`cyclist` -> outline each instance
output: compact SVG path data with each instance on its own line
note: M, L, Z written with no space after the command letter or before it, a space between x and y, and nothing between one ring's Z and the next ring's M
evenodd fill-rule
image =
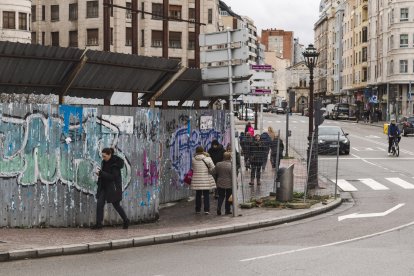
M391 155L391 148L394 141L394 139L398 139L398 141L399 143L401 138L400 134L401 134L399 129L397 125L396 126L396 121L395 119L391 119L391 122L388 128L388 145L389 143L388 150L388 155Z

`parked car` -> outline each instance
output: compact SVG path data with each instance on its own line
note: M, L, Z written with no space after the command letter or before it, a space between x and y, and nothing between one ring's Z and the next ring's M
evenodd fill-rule
M344 133L341 127L337 126L324 126L322 125L318 127L318 154L328 154L332 153L336 155L338 143L338 132L339 134L339 152L347 155L350 153L350 141L348 137L348 133Z
M247 120L253 120L254 118L254 113L252 109L247 108ZM239 118L240 120L244 120L246 116L246 110L239 110Z
M349 104L343 103L337 103L339 104L335 104L334 108L332 110L332 119L336 120L341 119L349 119Z
M414 116L410 116L412 117L403 117L400 122L399 126L401 130L401 134L404 136L406 136L409 134L414 134Z
M279 114L285 114L286 112L286 110L282 107L277 107L276 110L276 112L274 113Z

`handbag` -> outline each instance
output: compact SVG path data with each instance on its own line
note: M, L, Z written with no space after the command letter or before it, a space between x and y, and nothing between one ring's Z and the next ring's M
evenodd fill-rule
M229 198L228 197L228 202L231 203L233 202L233 198L231 194Z
M184 176L184 181L183 179L184 183L185 183L189 185L191 185L192 178L193 174L193 170L191 168Z

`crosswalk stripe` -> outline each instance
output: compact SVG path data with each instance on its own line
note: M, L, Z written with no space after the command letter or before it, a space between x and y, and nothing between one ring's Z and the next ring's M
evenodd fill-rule
M348 192L357 191L357 188L356 188L351 184L347 181L343 179L338 179L337 185L338 183L338 185L344 192Z
M370 187L371 189L376 190L389 190L389 188L372 179L366 178L368 179L357 179L360 181L364 184Z
M405 189L414 189L414 185L406 181L399 178L385 178L389 181Z

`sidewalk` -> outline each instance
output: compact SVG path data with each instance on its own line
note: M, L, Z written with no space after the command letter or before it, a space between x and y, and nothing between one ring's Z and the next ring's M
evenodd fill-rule
M330 200L327 205L319 204L314 205L309 209L278 209L264 208L242 209L238 210L239 217L227 216L216 216L216 209L217 201L211 196L210 215L200 214L196 215L194 209L194 198L161 206L160 219L153 223L133 225L127 230L123 230L121 226L115 227L106 227L102 230L91 230L87 228L42 228L24 229L6 228L0 229L0 261L5 261L22 259L85 253L137 246L142 246L200 238L237 232L290 222L326 212L340 205L342 199ZM266 168L262 173L262 186L248 186L250 172L243 169L239 177L238 202L247 201L251 198L258 198L267 196L274 191L274 172L269 161ZM294 191L304 192L306 165L297 159L290 159L281 161L281 167L294 164ZM319 184L326 187L315 192L320 195L333 195L333 186L323 181ZM236 128L241 130L245 126L243 121L243 126L239 123ZM244 169L242 156L242 167Z
M121 226L117 227L106 227L102 230L91 230L87 228L46 228L22 229L6 228L0 229L0 261L5 261L22 259L85 253L90 252L138 246L143 246L219 235L275 225L289 222L326 212L340 205L342 199L332 200L325 205L319 204L314 205L309 209L274 209L266 208L238 209L240 216L234 217L229 215L223 216L216 216L216 207L217 201L211 196L211 206L210 215L195 214L193 198L164 206L160 211L160 219L153 223L133 225L127 230L123 230ZM246 199L268 196L274 186L274 173L271 169L270 161L263 174L262 185L252 187L245 183L238 191L239 202L242 202L242 190ZM302 183L299 179L305 177L300 174L295 174L295 182ZM303 185L295 185L294 190L303 191ZM321 190L324 193L332 194L332 190L330 188ZM302 166L298 160L294 166ZM248 175L249 172L242 172Z

